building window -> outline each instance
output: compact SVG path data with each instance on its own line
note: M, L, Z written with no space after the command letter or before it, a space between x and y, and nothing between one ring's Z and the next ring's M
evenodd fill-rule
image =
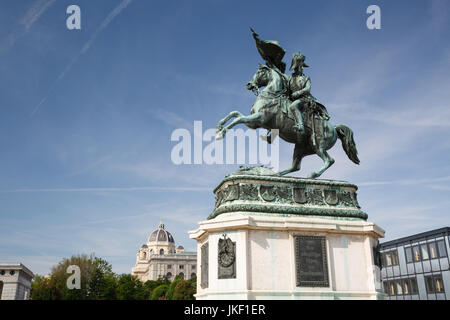
M421 255L423 260L428 260L429 258L428 249L427 244L422 244L421 247Z
M443 257L447 257L447 254L444 240L439 240L437 243L439 253L439 257L441 258Z
M179 267L180 269L184 269L184 265L179 265Z
M444 291L444 289L442 280L442 276L440 275L436 275L432 278L434 278L435 291L438 293L443 293Z
M393 251L391 252L392 256L392 263L393 265L397 265L399 264L398 259L398 253L396 249L395 251Z
M382 265L386 267L387 266L398 265L398 255L397 250L393 250L395 251L386 252L381 255L382 259Z
M170 272L169 271L166 275L167 278L170 282L172 279L172 273Z
M425 277L425 281L426 285L427 293L445 293L444 288L442 280L442 276L440 274L438 275L433 275L427 276Z
M437 249L436 244L435 242L432 242L428 244L429 246L429 251L430 259L433 259L438 257Z
M403 281L403 285L404 293L405 295L409 295L410 294L410 290L409 279L404 279Z
M394 295L396 294L395 289L394 283L393 281L389 281L389 295Z
M390 266L392 265L392 261L391 254L389 251L388 253L383 254L385 255L385 260L386 266Z
M389 286L387 281L383 281L384 293L389 294Z
M419 246L414 246L413 249L413 258L415 262L420 261L421 259L419 248Z
M411 284L410 290L411 288L411 294L418 294L418 289L417 282L416 278L411 278L409 279L410 281L410 286Z
M172 267L171 263L170 265L169 263L167 266L167 269L171 269Z
M143 259L145 260L147 256L146 257L146 252L143 252Z
M406 261L407 263L411 263L413 260L412 251L411 247L406 247L408 248L405 248Z
M436 243L434 241L427 244L416 245L412 247L405 248L406 262L408 263L413 262L417 262L423 260L434 259L438 257L446 257L447 255L444 241L442 239Z
M191 273L191 279L196 277L196 273Z
M184 273L182 272L178 274L180 275L179 276L184 280Z
M431 276L426 276L425 278L426 290L428 294L436 292L434 290L433 277Z
M164 249L160 249L160 255L164 255Z
M397 291L396 289L398 295L402 295L403 293L402 282L399 280L397 280L396 283L396 287Z
M196 269L196 265L194 265L196 264L192 265L192 269Z
M417 283L415 278L404 278L406 279L402 279L387 281L383 281L384 292L390 296L399 295L411 295L418 294ZM442 287L442 280L439 285Z
M428 276L426 277L425 278L425 286L427 290L427 293L434 293L433 276Z

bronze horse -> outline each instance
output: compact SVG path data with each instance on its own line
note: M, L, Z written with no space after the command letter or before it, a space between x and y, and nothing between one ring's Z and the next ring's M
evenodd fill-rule
M306 126L304 132L298 131L294 126L294 119L290 117L287 111L287 106L290 102L288 95L287 81L286 76L276 69L260 64L258 69L252 79L246 84L249 90L255 91L264 86L266 87L260 91L255 102L252 107L250 115L246 116L238 111L232 111L224 118L218 122L216 139L222 139L228 130L238 124L244 124L251 129L264 128L268 130L275 129L279 129L279 136L287 142L295 144L292 164L290 168L277 173L281 176L300 170L301 162L302 158L308 155L316 154L325 162L320 170L312 172L308 175L308 178L317 178L336 161L326 152L336 144L337 138L341 140L343 148L350 160L357 164L360 162L358 158L352 130L348 127L342 124L334 126L330 125L328 121L324 120L313 120L321 130L321 135L313 134L312 128ZM268 143L276 137L267 136ZM225 126L228 121L234 118L234 120L229 124Z

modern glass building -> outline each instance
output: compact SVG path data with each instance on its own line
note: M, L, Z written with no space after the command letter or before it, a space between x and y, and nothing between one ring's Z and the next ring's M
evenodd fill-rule
M449 244L450 226L438 229L397 239L380 244L381 264L382 264L381 277L384 291L390 300L450 300L450 260L449 255L450 249Z

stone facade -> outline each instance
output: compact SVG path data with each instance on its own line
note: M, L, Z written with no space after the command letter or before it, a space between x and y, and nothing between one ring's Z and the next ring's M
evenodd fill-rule
M200 228L190 232L190 236L198 241L198 252L208 243L207 262L198 257L199 271L196 299L224 299L228 300L243 299L378 299L384 298L381 287L379 269L375 264L372 252L379 238L383 236L384 231L371 222L328 218L329 219L294 216L277 216L273 214L262 216L249 215L244 213L235 213L200 222ZM325 238L326 272L327 284L320 286L299 286L298 281L295 240L299 236ZM224 279L220 277L219 243L224 235L236 243L235 256L236 272L234 278ZM208 279L208 284L202 284L205 275Z
M30 296L31 282L34 275L30 270L20 263L0 263L0 300L28 300Z
M190 279L197 276L197 256L196 252L186 252L182 246L175 247L175 242L171 234L165 229L164 224L160 223L158 227L149 237L147 241L139 250L136 255L136 264L132 270L132 275L136 275L140 280L144 282L148 280L156 280L161 277L167 276L169 280L173 280L177 275L182 275L184 279Z

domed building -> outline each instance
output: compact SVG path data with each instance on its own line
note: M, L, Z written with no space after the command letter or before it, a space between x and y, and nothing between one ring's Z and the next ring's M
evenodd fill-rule
M197 272L197 265L196 267L197 256L196 252L186 252L182 246L175 247L175 242L173 236L165 228L164 224L161 222L156 230L153 231L148 238L146 243L141 246L136 255L136 264L132 269L132 275L136 275L140 280L144 282L148 280L156 280L166 275L169 280L173 280L175 276L180 275L185 279L190 279L196 276Z

